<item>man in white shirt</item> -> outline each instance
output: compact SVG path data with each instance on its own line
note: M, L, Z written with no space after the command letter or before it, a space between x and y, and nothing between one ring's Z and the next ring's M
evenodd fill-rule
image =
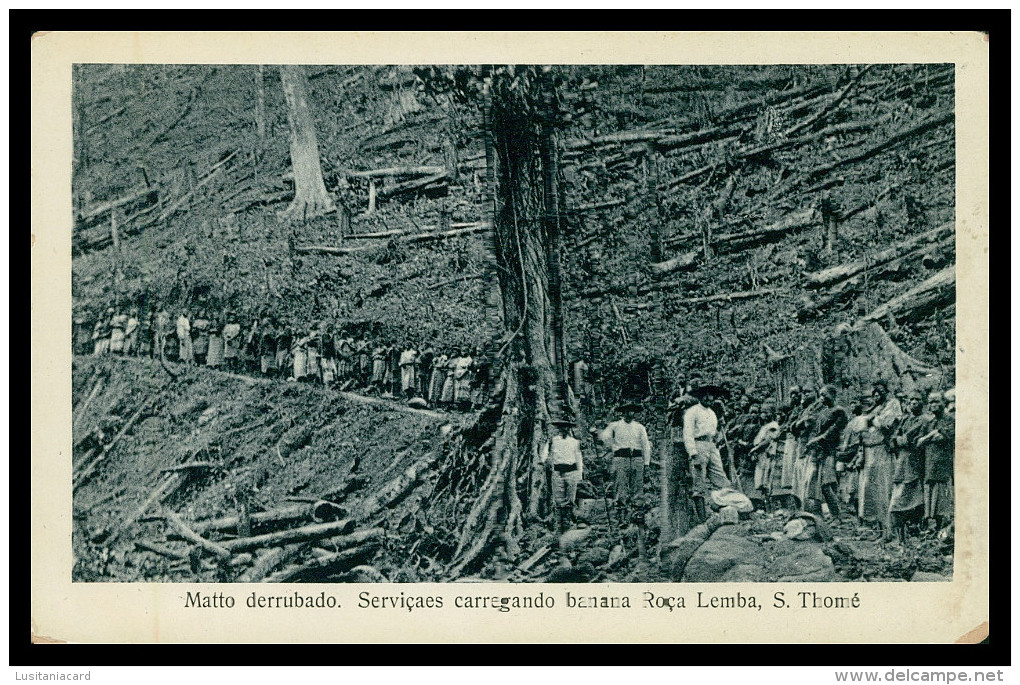
M719 450L715 444L718 428L718 422L715 412L704 404L705 392L699 388L692 388L690 392L696 402L685 411L683 418L683 441L694 471L694 497L707 498L708 484L713 490L731 486L723 467ZM704 511L702 506L698 506L699 516Z
M569 528L574 518L574 508L577 488L583 477L583 461L579 441L571 434L572 422L567 420L554 420L552 423L558 434L543 446L542 459L546 469L551 472L552 496L558 519L559 530L564 531Z
M399 360L399 365L401 377L401 390L407 399L413 398L415 394L415 370L417 362L418 353L411 344L410 342L406 342L401 352Z
M618 408L623 418L611 423L597 436L612 451L615 476L615 494L617 503L624 508L635 498L643 494L644 468L650 464L651 448L645 427L634 419L635 415L641 408L640 404L628 403Z

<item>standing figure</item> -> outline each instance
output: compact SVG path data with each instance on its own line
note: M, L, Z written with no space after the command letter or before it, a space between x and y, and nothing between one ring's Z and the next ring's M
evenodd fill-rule
M361 384L361 380L359 361L359 350L351 337L340 338L336 344L338 361L337 374L341 388ZM358 342L362 346L362 350L366 350L363 340Z
M125 314L118 312L112 317L110 325L111 328L109 349L112 354L124 355L125 337L125 332L128 318Z
M442 402L442 397L444 382L446 377L447 367L449 359L447 355L441 353L433 358L431 373L429 381L428 400L431 404L438 404Z
M417 374L416 384L421 395L427 402L431 401L430 392L430 385L432 370L432 366L435 359L435 350L431 345L427 345L418 357Z
M401 348L397 341L393 339L389 344L387 351L385 379L384 380L385 394L388 396L397 397L400 393L400 362Z
M308 382L312 382L321 383L322 379L321 358L321 343L320 322L314 322L311 327L309 333L306 337L305 349L306 351L306 378Z
M486 403L490 389L493 363L492 358L491 351L486 351L481 348L476 348L472 377L472 408L479 408Z
M213 315L210 317L209 330L209 344L207 353L206 364L208 368L220 368L223 364L224 358L223 323L219 316Z
M542 448L541 460L547 470L551 471L552 497L556 509L558 529L562 532L570 528L575 516L574 510L577 488L583 477L583 460L579 442L571 433L573 422L565 420L551 421L557 432Z
M271 317L266 322L261 334L259 341L259 350L260 370L263 376L276 376L277 333L275 323Z
M241 327L233 311L229 310L224 313L224 325L222 329L223 345L224 351L223 355L226 368L231 371L236 372L240 371L241 335Z
M138 311L137 307L132 307L129 312L124 331L124 352L125 356L137 356L139 351L139 328L140 324L138 316Z
M359 388L364 388L369 385L372 372L372 360L371 353L368 342L363 338L359 338L355 346L355 360L356 365L355 382Z
M936 394L929 402L929 410L934 417L930 430L917 441L917 445L924 448L925 467L924 472L924 510L925 524L930 528L942 528L953 515L953 484L955 448L955 396L952 403L948 403Z
M694 472L694 497L699 516L706 516L705 502L708 498L710 489L719 489L732 486L726 475L719 450L715 443L718 432L718 420L715 412L705 404L706 393L701 387L693 387L689 392L695 403L685 411L683 421L683 438Z
M261 333L262 329L266 324L266 318L264 314L261 314L253 320L248 332L245 336L242 348L242 364L243 368L247 373L252 374L259 373L261 369L260 359L261 355L260 351Z
M382 393L386 375L386 362L388 353L388 349L384 344L380 343L375 346L372 353L372 373L370 381L371 385L377 392Z
M329 322L322 333L320 342L322 382L325 387L330 387L334 385L337 378L337 351L336 336L333 324Z
M455 353L448 357L445 370L445 375L442 388L440 395L440 403L446 406L452 405L455 399L455 383L454 374L460 360L460 355Z
M287 379L288 373L290 367L291 353L291 346L294 340L294 332L291 326L284 324L280 326L276 344L276 372L279 378Z
M170 314L163 306L157 313L155 321L156 339L156 347L154 355L161 359L165 359L169 346L170 340L174 334L175 327Z
M892 492L892 462L886 443L902 416L901 406L898 400L889 394L888 387L885 382L880 381L874 384L872 394L875 407L867 417L868 431L863 435L864 458L859 477L859 517L865 522L875 527L879 537L888 542L891 538L891 528L889 513L889 503Z
M190 364L194 362L192 341L191 336L191 322L186 308L181 313L177 319L176 326L176 332L178 340L179 350L179 361L183 363Z
M835 467L836 458L843 431L849 420L847 410L836 403L837 389L832 385L826 385L820 390L819 397L821 409L817 416L812 435L804 446L810 461L809 474L805 496L805 509L817 513L821 511L820 503L824 500L832 517L839 519L841 510L839 505L838 488L838 479Z
M110 324L114 312L111 307L107 312L105 316L100 316L97 321L94 328L92 337L93 343L93 354L98 356L109 353L110 333Z
M859 397L852 407L853 416L844 430L840 447L839 457L836 464L837 474L839 478L839 488L841 504L854 511L858 510L859 470L863 462L863 437L867 430L867 415L873 407L873 401L869 393Z
M617 504L625 514L621 520L630 520L626 513L633 500L643 494L645 467L650 464L651 446L645 427L635 420L636 413L642 409L640 404L632 402L621 405L618 410L622 418L607 425L605 429L598 434L599 439L609 448L613 456L613 468L615 476L615 496Z
M471 402L472 368L474 359L470 356L468 348L462 348L460 356L458 357L454 366L454 396L453 400L456 406L462 410L466 410L470 409Z
M899 542L905 542L907 535L907 524L923 509L923 490L924 462L923 447L917 447L917 440L928 433L935 417L925 413L925 406L919 393L915 391L908 394L905 400L907 412L891 438L891 446L893 450L892 493L890 500L890 520L893 532Z
M754 484L754 491L760 493L767 510L771 511L782 508L785 504L784 500L788 495L775 494L781 491L780 485L782 469L781 428L780 423L782 416L773 402L764 402L760 414L762 424L752 440L748 456L755 461Z
M209 346L210 335L209 330L211 323L208 319L204 309L200 309L196 313L191 329L193 354L196 364L200 366L205 365Z
M820 199L818 208L821 216L823 231L822 240L824 252L836 252L839 238L838 230L839 220L839 213L833 200L829 189L825 189Z
M297 333L295 333L293 342L290 350L292 357L292 377L294 381L303 382L308 374L308 355L306 346L308 338Z
M801 392L799 386L794 386L789 389L790 401L782 411L783 417L780 422L781 430L781 466L778 472L779 478L778 484L773 488L772 495L781 499L783 507L793 509L798 508L802 505L795 493L796 489L796 480L795 476L797 441L792 429L792 425L799 417L801 410Z
M791 431L795 437L794 484L794 495L799 501L801 507L806 507L809 485L815 469L807 449L806 444L809 438L814 433L817 418L821 405L812 387L804 386L801 395L801 408L797 417L791 425Z
M398 361L400 373L400 380L401 392L406 399L412 399L416 393L416 366L418 359L418 352L413 347L409 341L406 341L402 347Z
M571 364L570 371L571 386L575 396L582 407L590 408L592 405L592 397L591 386L589 380L589 364L582 358L578 358Z

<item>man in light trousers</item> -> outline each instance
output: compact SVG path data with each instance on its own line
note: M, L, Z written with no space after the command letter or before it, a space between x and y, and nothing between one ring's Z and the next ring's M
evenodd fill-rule
M626 509L633 500L643 494L644 475L645 469L650 463L651 447L645 427L633 419L642 406L636 403L627 403L618 408L622 418L609 424L597 437L612 451L615 476L616 501L621 508Z

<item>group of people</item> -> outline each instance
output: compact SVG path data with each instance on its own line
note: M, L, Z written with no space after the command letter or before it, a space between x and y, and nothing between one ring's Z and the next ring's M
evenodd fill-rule
M175 318L164 308L154 311L147 320L139 316L137 307L125 313L112 307L92 326L91 354L107 354L143 356L299 382L312 383L343 390L358 390L426 405L462 410L477 408L488 399L492 373L492 360L481 348L461 347L438 351L430 344L421 349L407 340L355 338L329 323L315 322L306 327L285 323L267 315L242 326L234 311L203 307L181 310ZM85 351L79 341L79 352Z
M728 433L742 491L765 508L803 509L821 514L823 502L831 517L856 516L861 523L874 529L875 539L904 539L914 530L942 528L953 518L953 467L955 444L955 391L922 393L914 390L897 397L882 380L848 409L839 404L836 386L825 385L816 393L812 387L792 387L786 404L769 401L758 402L745 397Z
M696 519L705 520L714 494L739 491L760 511L803 510L831 518L854 517L871 530L870 537L887 541L945 527L953 519L953 468L955 444L955 391L893 394L880 380L848 410L839 403L836 386L789 388L787 403L757 399L743 392L729 408L713 386L692 385L666 409L666 422L674 458L680 466L673 471ZM635 419L642 405L631 402L617 408L620 417L601 430L592 428L592 437L611 453L614 500L624 513L642 502L652 451L647 429ZM555 420L555 433L543 450L542 459L552 474L551 482L559 523L572 520L577 489L585 469L579 440L572 435L572 421Z

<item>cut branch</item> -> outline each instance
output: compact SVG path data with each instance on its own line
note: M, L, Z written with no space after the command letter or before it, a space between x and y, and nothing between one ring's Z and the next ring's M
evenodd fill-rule
M203 538L192 530L172 511L166 511L164 514L165 519L172 525L183 538L204 549L222 560L229 559L232 553L226 548Z
M446 174L446 170L442 167L438 166L420 166L416 167L390 167L364 171L349 172L345 174L347 178L367 178L382 177L439 175L441 176Z
M290 524L297 522L311 520L313 515L313 506L306 504L301 504L254 513L250 516L252 525L258 527L267 527ZM229 516L213 519L193 521L191 525L198 533L206 533L211 531L228 532L235 532L239 521L239 516Z
M441 187L445 187L448 177L446 171L442 172L422 178L386 187L378 191L378 198L385 199L398 195L419 190L425 190L432 186L437 188Z
M354 528L355 522L351 518L346 520L316 524L288 530L226 541L222 544L225 548L233 552L238 551L245 551L284 544L317 540L335 535L348 533Z
M817 288L833 284L921 249L955 234L955 225L952 221L929 231L913 237L864 258L835 266L816 272L805 274L808 288Z
M129 419L111 441L105 445L99 454L86 466L78 473L74 483L74 488L80 487L86 481L93 471L130 429L149 405L144 403Z
M908 319L916 312L926 311L944 302L953 295L955 284L955 264L942 270L915 287L892 299L877 308L857 321L854 327L859 328L868 323L882 321L890 315L899 322Z

